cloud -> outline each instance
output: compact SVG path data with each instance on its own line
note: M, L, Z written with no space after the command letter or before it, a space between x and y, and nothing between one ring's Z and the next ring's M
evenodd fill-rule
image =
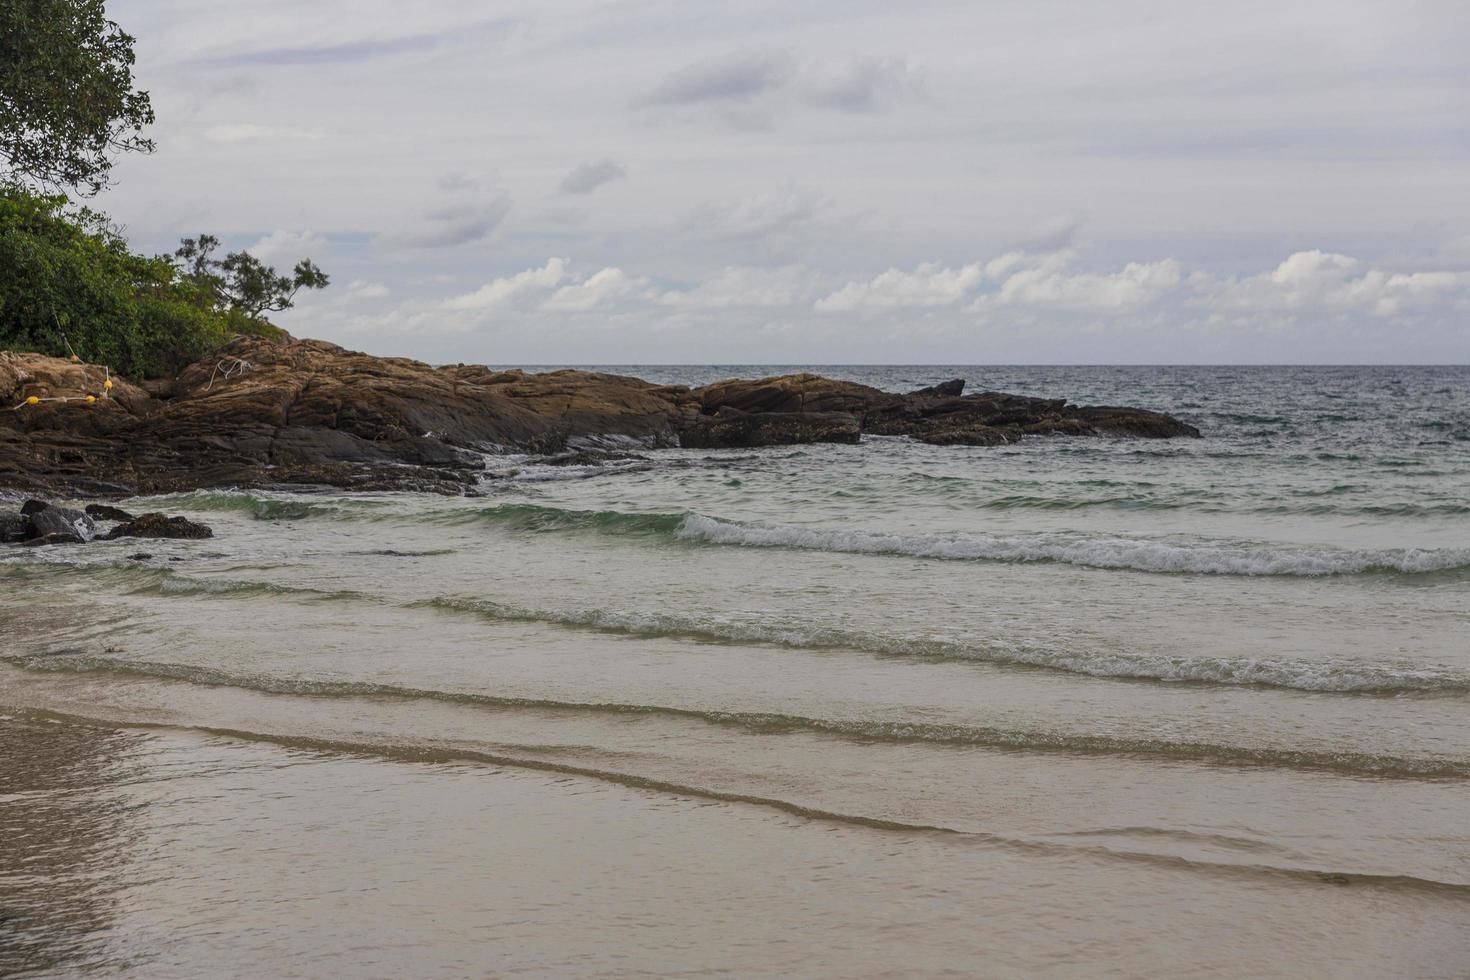
M795 72L795 60L789 53L777 50L743 52L685 66L669 74L656 86L639 100L639 104L653 106L673 106L712 102L750 100L786 85Z
M909 273L893 268L866 282L853 281L816 302L813 308L822 313L885 310L909 307L933 307L956 303L981 281L984 272L978 263L955 269L941 267L936 263L925 263Z
M717 109L716 119L739 128L764 128L773 114L801 104L814 109L869 113L922 90L922 77L901 57L866 57L798 59L786 50L768 49L741 52L690 64L665 76L656 86L635 101L635 106L674 108L709 106Z
M309 231L292 231L283 229L274 231L258 240L245 250L268 264L277 263L292 264L307 257L320 262L323 256L330 252L330 246L326 238Z
M684 221L685 228L713 240L745 240L762 239L789 233L814 223L822 212L831 206L831 201L825 194L812 188L789 185L777 191L753 195L736 201L701 206L689 214Z
M1027 260L1005 255L1006 264L988 263L986 273L1002 280L998 290L981 298L981 304L1015 305L1066 312L1095 313L1116 313L1136 310L1151 303L1180 284L1183 272L1180 263L1172 259L1149 262L1131 262L1114 273L1071 272L1072 252L1064 251L1046 256L1028 264ZM1016 261L1024 267L1014 268Z
M763 309L793 307L807 303L815 289L815 275L794 265L775 269L752 267L727 267L711 277L685 290L671 290L657 295L657 303L672 308L710 310L737 309Z
M909 68L906 59L864 57L844 61L807 63L797 79L797 87L807 104L851 112L871 112L888 103L921 91L922 83L920 76Z
M1055 252L1072 247L1076 242L1077 236L1083 223L1083 218L1076 214L1060 214L1044 220L1033 226L1020 242L1028 252L1039 253Z
M391 289L383 283L355 280L350 282L343 292L347 302L373 301L387 298L391 293Z
M196 63L209 67L248 65L264 65L282 67L306 67L356 63L439 49L449 45L486 40L505 35L515 26L515 21L507 18L466 22L445 22L440 30L411 33L395 33L385 22L382 36L343 41L326 39L334 32L339 36L347 20L328 16L325 20L327 28L320 43L308 43L291 46L263 46L221 55L198 59ZM371 23L372 17L363 17L363 23ZM394 18L392 22L403 23L403 18ZM273 18L261 17L268 24Z
M1365 267L1360 260L1341 254L1313 250L1294 253L1269 272L1247 277L1218 278L1202 272L1192 279L1201 304L1214 312L1233 313L1356 312L1382 318L1424 309L1444 299L1464 303L1470 290L1470 272L1440 271L1395 272Z
M511 209L511 200L508 194L488 188L479 178L451 174L440 178L435 184L441 203L423 212L420 217L407 223L404 228L378 236L387 245L416 249L438 249L465 245L486 239L504 220Z
M624 177L628 174L623 167L608 157L598 161L581 163L570 171L561 181L560 188L563 193L580 194L588 194L607 183Z
M566 277L566 260L554 257L547 260L544 266L527 270L512 276L494 279L473 292L448 299L442 304L445 309L465 311L483 311L492 309L522 298L545 292L558 286Z
M633 297L647 297L649 280L639 277L630 277L617 267L608 267L601 270L582 282L564 286L541 305L542 310L558 312L585 312L614 305L620 301Z

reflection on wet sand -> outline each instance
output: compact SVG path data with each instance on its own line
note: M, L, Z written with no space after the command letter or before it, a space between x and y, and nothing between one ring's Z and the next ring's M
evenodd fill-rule
M132 814L136 808L119 789L141 768L129 755L141 740L141 736L104 729L19 718L0 721L0 976L80 969L100 953L108 932L116 922L119 897L133 883L127 869L135 836Z

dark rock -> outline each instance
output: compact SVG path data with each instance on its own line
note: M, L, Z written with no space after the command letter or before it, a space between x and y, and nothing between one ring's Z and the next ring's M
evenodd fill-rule
M1015 437L997 428L984 425L975 425L967 427L961 426L949 428L943 428L917 433L912 437L920 441L935 446L965 445L970 446L991 446L1007 444L1013 441Z
M149 560L154 556L150 553L144 553L140 552L128 556L128 560L141 561Z
M72 544L81 543L82 539L74 533L66 533L50 533L30 538L20 543L26 547L36 547L55 544Z
M43 509L33 511L28 515L35 536L44 538L67 537L78 543L90 540L95 534L96 526L90 517L80 511L53 506L48 506Z
M192 539L209 538L213 536L211 529L207 526L189 521L181 516L169 517L161 513L153 512L144 514L130 522L118 525L106 536L110 539L129 537Z
M9 515L0 513L0 543L12 543L22 541L34 535L34 529L28 517L22 514Z
M47 509L51 506L48 502L35 499L27 499L22 505L20 512L23 515L31 515Z
M1197 428L1165 414L1140 409L1099 406L1079 408L1075 410L1078 416L1100 434L1153 438L1175 438L1179 437L1200 438L1201 434Z
M853 415L837 412L812 413L778 412L744 413L726 409L719 416L703 418L681 432L681 445L694 448L729 448L818 443L859 443L861 435L860 423Z
M134 516L124 510L108 505L94 503L85 506L85 514L97 520L125 522L135 520Z
M965 379L954 379L939 384L910 392L906 397L911 398L944 397L958 397L962 395L966 384Z

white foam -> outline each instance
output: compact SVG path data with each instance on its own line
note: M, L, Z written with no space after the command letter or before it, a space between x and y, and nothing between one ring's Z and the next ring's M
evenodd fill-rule
M907 535L813 527L743 524L691 513L675 533L683 539L722 545L788 548L862 554L889 554L941 559L1016 562L1054 562L1105 569L1129 569L1154 573L1315 576L1353 574L1374 571L1421 573L1470 567L1470 548L1365 550L1240 544L1205 541L1170 541L1117 537L1091 537L1056 532L1006 536L966 534L942 535Z

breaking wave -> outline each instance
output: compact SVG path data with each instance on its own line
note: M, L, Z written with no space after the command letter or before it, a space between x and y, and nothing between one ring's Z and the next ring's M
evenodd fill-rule
M968 642L769 623L750 618L698 618L675 614L597 609L537 610L483 599L440 597L409 604L468 613L494 620L545 623L623 635L671 638L720 643L758 643L803 649L847 649L878 655L944 661L977 662L1006 667L1024 667L1113 679L1267 687L1327 693L1394 694L1419 693L1453 695L1470 693L1470 674L1446 668L1404 664L1374 664L1348 660L1316 661L1262 658L1196 658L1169 655L1047 650L1001 641Z
M678 513L575 510L525 503L511 503L479 508L445 511L430 519L448 523L483 522L528 532L585 531L634 536L661 536L692 544L902 556L933 559L1019 563L1058 563L1092 568L1129 570L1165 574L1203 574L1257 576L1320 576L1370 574L1414 575L1470 571L1470 548L1369 550L1242 543L1207 540L1173 540L1087 535L1075 532L1038 532L1007 535L964 533L930 534L900 534L840 528L739 522L688 512Z

